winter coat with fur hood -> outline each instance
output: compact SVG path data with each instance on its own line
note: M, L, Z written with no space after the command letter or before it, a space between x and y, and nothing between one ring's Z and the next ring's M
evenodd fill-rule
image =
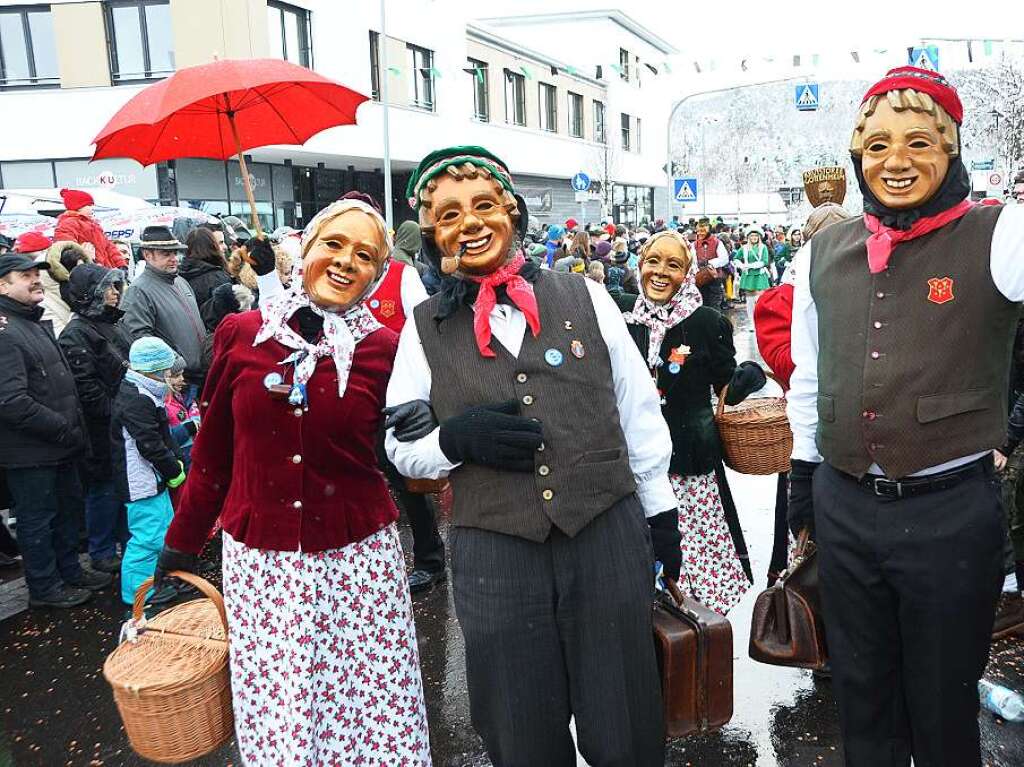
M49 270L40 270L40 275L45 293L42 322L51 328L55 338L59 336L71 319L72 311L66 299L66 286L69 276L69 272L62 262L61 257L65 250L72 250L87 263L95 261L82 246L73 241L59 240L53 243L42 258L36 258L49 264Z

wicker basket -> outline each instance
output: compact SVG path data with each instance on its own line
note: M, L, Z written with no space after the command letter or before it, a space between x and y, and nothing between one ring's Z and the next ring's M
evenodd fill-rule
M786 402L784 397L770 397L747 400L726 411L725 402L728 390L727 385L720 394L715 418L723 448L725 464L739 473L753 475L770 475L789 471L793 442L792 434L786 413ZM778 383L777 379L766 371L767 376Z
M159 763L181 763L214 751L231 737L234 728L228 664L227 622L222 596L210 583L192 574L176 571L171 574L197 587L208 598L191 601L167 610L140 626L145 595L153 580L145 580L136 593L133 611L134 623L139 627L137 639L124 642L107 657L103 671L113 690L114 697L132 748L142 757Z

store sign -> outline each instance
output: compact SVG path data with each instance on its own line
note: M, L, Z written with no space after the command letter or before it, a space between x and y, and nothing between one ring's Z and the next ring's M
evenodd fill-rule
M547 212L552 211L552 193L549 188L544 190L524 190L522 193L530 213Z

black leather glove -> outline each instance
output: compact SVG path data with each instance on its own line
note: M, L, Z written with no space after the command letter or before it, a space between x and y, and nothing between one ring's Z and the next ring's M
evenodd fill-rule
M159 590L167 574L173 571L184 571L192 573L196 573L198 555L180 551L165 545L160 552L155 570L153 587L154 591Z
M256 274L262 276L271 273L276 267L276 258L271 243L265 237L259 238L254 238L247 241L246 246L250 261Z
M394 436L401 442L410 442L418 440L430 434L438 424L434 414L428 402L424 400L415 400L399 405L385 408L383 412L386 417L384 423L385 429L394 428Z
M439 442L442 451L451 462L469 462L505 471L532 472L535 465L534 454L543 442L541 422L519 415L519 408L517 400L509 400L502 403L493 403L472 408L443 422L440 427Z
M673 509L648 518L652 543L655 559L663 564L665 577L673 581L678 581L682 570L682 555L681 546L682 538L678 524L678 510Z
M737 366L729 383L726 405L736 405L743 401L753 392L761 388L766 384L767 378L762 368L756 363L752 361L746 361Z
M789 528L793 535L797 537L803 529L808 528L812 541L815 537L815 528L812 489L812 482L813 474L820 464L793 459L789 477L789 491L787 520Z
M85 449L86 445L86 439L83 431L77 424L71 423L59 438L61 445L77 451Z

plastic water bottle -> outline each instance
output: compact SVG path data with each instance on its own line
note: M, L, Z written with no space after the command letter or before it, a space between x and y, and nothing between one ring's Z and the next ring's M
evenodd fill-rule
M1007 721L1016 722L1024 722L1024 696L1017 692L997 684L981 679L978 684L979 695L981 706L996 715Z

